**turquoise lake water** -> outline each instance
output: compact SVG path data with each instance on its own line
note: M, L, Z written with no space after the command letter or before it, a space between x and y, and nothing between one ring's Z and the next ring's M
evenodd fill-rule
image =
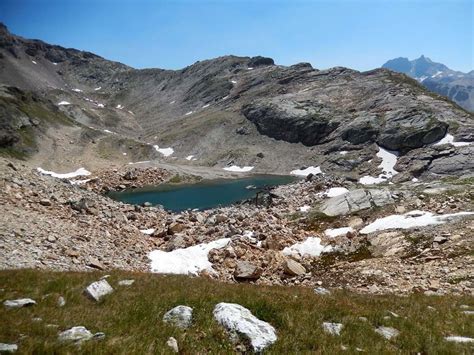
M275 186L289 183L295 181L295 177L289 176L265 175L256 175L256 176L237 179L206 180L198 183L181 185L173 184L165 184L154 187L149 187L123 191L119 192L112 192L107 195L112 198L130 204L142 204L146 202L150 202L154 205L162 205L166 209L174 212L178 212L189 209L206 209L229 205L244 200L254 197L259 189L268 186Z

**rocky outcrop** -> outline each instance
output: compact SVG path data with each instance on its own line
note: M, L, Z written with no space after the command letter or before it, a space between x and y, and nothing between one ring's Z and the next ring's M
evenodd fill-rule
M330 198L323 202L319 208L320 212L328 216L335 216L344 215L375 207L380 207L392 203L394 201L389 190L372 190L356 189L342 195Z

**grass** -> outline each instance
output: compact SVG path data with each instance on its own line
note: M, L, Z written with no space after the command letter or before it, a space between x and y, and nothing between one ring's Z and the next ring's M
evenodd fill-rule
M8 310L1 306L0 342L19 344L19 353L78 353L76 345L57 343L57 333L73 326L83 325L93 332L105 332L105 340L85 342L80 349L80 353L101 354L145 354L170 353L164 342L171 336L176 337L182 354L226 354L235 351L226 333L212 318L212 310L217 302L235 302L247 307L258 317L272 324L278 331L278 340L266 353L284 354L307 353L335 354L341 352L341 344L349 348L348 354L360 348L371 354L417 353L472 354L472 345L447 343L442 337L450 335L474 336L474 324L471 317L462 313L459 306L463 304L474 306L474 297L412 295L408 297L359 295L339 290L328 296L317 296L311 289L299 288L225 284L206 279L119 272L112 272L109 281L116 291L97 304L81 294L85 286L103 276L104 272L78 273L60 273L32 270L0 271L0 279L2 300L31 296L38 304L28 308ZM188 305L194 308L194 324L188 331L181 331L165 324L160 320L166 311L179 304ZM390 342L374 332L374 326L392 326L402 333ZM345 325L339 337L325 334L321 327L323 321L341 322ZM131 287L117 286L117 280L132 278L136 280ZM66 297L66 306L62 308L55 306L58 295ZM397 313L400 317L385 318L389 311ZM46 327L47 324L56 324L58 328ZM367 322L362 321L357 317L367 317ZM41 322L31 320L40 316Z

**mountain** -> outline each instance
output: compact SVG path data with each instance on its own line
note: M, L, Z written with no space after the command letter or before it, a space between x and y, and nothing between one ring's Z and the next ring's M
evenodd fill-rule
M285 173L303 166L320 166L325 171L355 179L377 169L377 160L372 161L378 146L407 155L418 148L426 151L422 170L430 174L430 166L438 165L436 174L462 174L472 168L466 146L450 151L449 157L458 157L457 167L444 163L445 156L430 146L449 134L462 141L474 141L474 123L473 116L440 96L432 93L405 75L382 69L362 72L340 67L324 70L314 69L308 62L285 66L276 65L271 58L226 56L197 62L181 70L135 69L123 64L107 60L92 53L62 47L12 35L5 26L0 26L0 82L3 86L0 121L9 133L3 141L3 149L10 153L16 150L38 165L59 166L85 164L92 167L143 160L156 160L168 163L221 168L229 164L255 166L255 172ZM52 124L46 115L37 115L31 104L65 118ZM172 155L165 157L155 146L172 148ZM407 159L408 167L420 165L418 159ZM38 122L37 126L23 126L13 122ZM185 158L191 155L198 159L190 161ZM24 130L30 130L26 138Z
M474 70L467 73L452 70L443 64L434 62L428 58L422 55L421 57L410 61L408 58L398 58L387 61L382 67L398 72L406 74L415 79L421 83L430 90L444 96L449 98L467 110L474 111Z

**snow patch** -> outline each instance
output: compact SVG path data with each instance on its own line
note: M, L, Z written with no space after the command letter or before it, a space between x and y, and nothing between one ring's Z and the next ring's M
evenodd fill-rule
M72 91L77 92L83 92L83 90L75 88L73 89L72 90Z
M397 162L398 152L394 151L390 151L383 148L379 146L379 151L376 155L382 159L382 161L378 167L382 169L382 173L378 177L364 176L359 179L359 183L366 185L377 184L384 182L391 178L398 173L394 168Z
M186 157L186 160L191 161L196 161L197 159L194 155L190 155Z
M350 191L346 188L342 187L333 187L321 193L322 196L329 197L329 198L338 196L346 194L346 193Z
M139 231L144 234L149 235L153 234L155 231L155 229L153 228L149 228L151 229L144 229Z
M289 173L292 175L303 176L307 176L310 174L316 175L318 174L322 174L322 172L319 166L317 167L311 166L304 169L300 169L294 170Z
M79 176L88 176L92 173L88 171L84 168L80 168L73 172L69 173L57 173L50 171L45 170L38 166L37 171L44 175L49 175L56 178L63 178L68 179L73 178Z
M211 249L220 249L226 246L230 242L230 238L223 238L212 242L200 244L186 248L178 249L168 252L156 250L149 253L149 258L151 261L151 271L156 273L175 274L190 274L195 275L204 270L213 272L212 265L207 258Z
M306 205L303 206L298 209L302 212L306 212L310 210L311 208L310 206Z
M202 106L203 109L208 107L211 105L209 104L204 104L206 105Z
M37 62L36 61L32 61L33 64L37 65Z
M153 148L158 152L164 156L167 157L173 154L174 153L174 149L170 147L168 148L159 148L159 146L157 145L153 145Z
M324 231L325 235L331 238L337 237L338 236L345 235L349 232L353 232L355 230L351 227L343 227L341 228L331 229L327 229Z
M341 155L345 155L349 152L347 151L340 151L339 154Z
M70 105L71 103L67 101L62 101L57 104L59 106L66 105Z
M378 219L365 227L359 232L362 234L367 234L388 229L406 229L425 226L442 224L452 218L470 215L474 215L474 212L463 212L441 215L434 215L432 212L415 210L401 215L392 215Z
M192 111L188 111L190 112L185 113L185 116L190 115L194 112Z
M235 80L231 80L232 85L233 84L237 84L237 81Z
M255 167L251 166L247 166L241 167L234 165L231 166L223 168L223 170L234 172L248 172L250 171Z
M104 108L105 106L106 105L100 103L96 105L100 108Z
M285 255L298 255L302 256L307 255L312 257L314 256L318 256L322 253L328 252L332 250L332 246L325 246L321 245L321 239L317 237L309 237L303 242L295 244L289 247L285 247L282 252Z
M93 90L97 91L103 89L100 87L98 87Z
M441 140L433 144L435 145L435 146L444 144L448 144L452 145L456 147L465 146L467 146L473 143L474 142L454 142L454 138L451 134L447 133Z
M446 342L447 341L461 343L470 343L474 342L474 338L467 337L461 336L449 336L445 337Z
M116 107L116 109L118 109L122 110L124 107L120 104L119 103Z

